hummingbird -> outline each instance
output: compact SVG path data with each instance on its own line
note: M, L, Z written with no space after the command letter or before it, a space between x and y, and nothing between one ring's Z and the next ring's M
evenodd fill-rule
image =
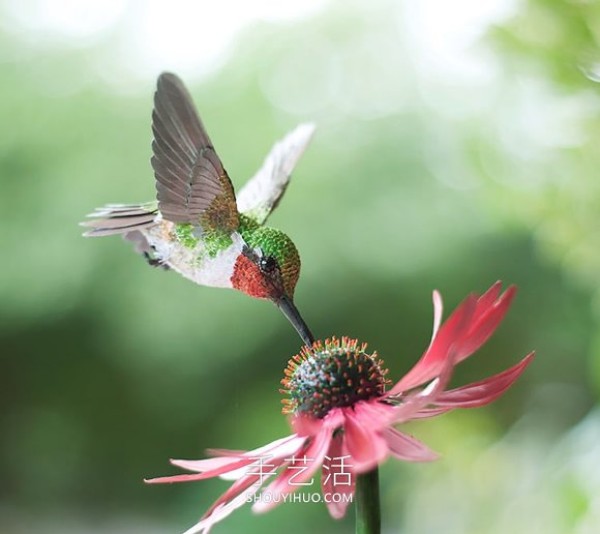
M119 235L133 244L135 251L143 256L149 264L175 271L199 285L237 289L252 297L269 300L277 306L294 327L306 345L312 345L314 338L292 300L300 272L300 256L292 240L280 230L265 225L268 216L277 206L289 183L292 171L309 143L315 128L313 124L301 124L274 145L257 172L236 195L231 181L196 111L191 97L180 78L171 73L162 73L158 78L152 117L153 142L151 164L155 175L156 201L137 204L109 204L96 209L81 225L90 228L83 235L87 237Z

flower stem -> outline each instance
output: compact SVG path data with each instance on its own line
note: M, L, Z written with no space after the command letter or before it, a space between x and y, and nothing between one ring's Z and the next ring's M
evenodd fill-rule
M356 534L380 534L381 523L380 514L379 481L378 469L377 467L371 471L357 476L355 493L356 501L355 507L356 511Z

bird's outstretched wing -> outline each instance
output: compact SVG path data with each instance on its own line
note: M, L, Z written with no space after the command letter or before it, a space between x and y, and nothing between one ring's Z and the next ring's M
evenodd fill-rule
M190 223L199 225L202 229L230 233L239 227L239 220L233 187L229 178L195 110L191 97L180 79L172 73L162 73L158 79L154 100L153 121L152 127L154 135L152 165L155 174L157 195L159 209L164 219L177 223Z
M239 212L249 216L261 224L265 222L272 210L276 207L290 180L292 172L311 139L315 129L315 125L306 123L298 126L281 140L274 145L258 172L248 181L238 194L237 203Z

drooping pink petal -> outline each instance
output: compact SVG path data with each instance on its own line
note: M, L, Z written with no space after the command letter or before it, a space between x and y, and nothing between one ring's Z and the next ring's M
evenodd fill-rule
M216 457L198 460L170 459L171 464L193 472L202 473L220 468L226 466L231 465L243 458L243 454L239 456Z
M466 335L459 345L457 360L457 364L471 355L483 345L493 333L504 318L513 300L517 290L516 286L510 286L498 299L491 299L499 294L500 287L500 283L498 282L478 300L472 323Z
M198 523L188 530L188 534L197 533L207 533L214 524L220 521L247 502L248 498L256 493L267 479L273 476L289 454L294 454L306 443L306 438L291 435L254 450L241 454L248 455L241 458L237 455L241 452L236 450L236 455L210 459L216 467L209 471L193 475L181 475L145 481L150 483L173 482L187 481L192 479L207 478L217 476L236 480L225 493L215 502ZM181 467L189 467L198 468L198 463L202 469L205 461L190 462L176 460L172 463ZM241 462L245 465L238 467Z
M250 465L256 462L258 458L270 458L292 454L302 445L304 439L293 434L284 438L279 439L257 449L246 452L235 451L235 456L225 456L200 460L171 460L171 464L189 471L195 471L199 474L191 475L175 475L144 480L147 484L167 484L175 482L190 482L219 476L223 478L234 480L243 475ZM230 454L234 451L224 450L225 454Z
M239 480L239 487L232 491L233 486L220 498L202 518L199 522L183 533L186 534L207 534L214 525L227 517L234 511L247 503L249 498L256 494L262 483L254 481L249 483L245 480ZM223 498L230 493L227 499ZM234 494L234 498L229 499Z
M421 358L405 376L390 390L389 395L398 395L431 379L439 374L453 346L457 345L468 331L476 306L476 299L475 295L470 295L461 303L440 328L437 335Z
M221 456L230 457L252 457L254 458L273 453L281 447L288 447L290 443L304 438L298 438L297 434L292 434L250 451L244 451L225 449L218 449L212 448L207 450L207 453L212 456L223 457ZM195 470L192 468L188 468L178 463L179 466L188 469Z
M351 462L353 471L357 473L363 473L371 470L386 458L388 451L386 441L382 438L377 429L368 424L368 420L355 414L351 407L344 410L345 421L344 428L344 440L345 446L351 456Z
M447 391L440 394L435 401L436 406L452 409L457 408L467 408L483 406L493 401L503 394L518 378L534 358L535 353L533 352L524 358L517 364L506 370L491 377L468 385Z
M255 460L248 458L243 458L241 459L233 459L233 461L219 467L202 472L193 474L184 474L161 477L149 479L144 479L144 483L152 484L188 482L207 479L216 477L228 472L234 471L243 468L252 464ZM172 464L177 465L181 462L187 462L184 460L171 460Z
M277 469L284 463L283 457L272 461L267 470L261 468L248 473L236 480L225 493L220 496L204 515L201 521L212 519L211 525L219 521L228 515L237 508L244 504L247 500L241 502L236 498L242 494L246 497L254 495L267 480L276 474ZM235 501L236 504L231 504Z
M330 445L334 429L328 425L323 425L320 431L304 449L299 452L299 456L295 456L289 459L283 470L274 481L263 490L262 495L269 494L270 498L261 500L255 503L252 508L254 512L259 513L265 512L273 508L283 501L284 496L295 491L311 478L321 465Z
M413 391L399 399L401 404L393 406L393 415L390 420L390 424L399 424L411 420L419 413L428 406L434 404L439 395L444 391L449 382L454 366L455 350L451 349L447 358L443 364L439 376L424 388L419 391Z
M323 466L321 480L322 493L327 507L330 514L334 519L341 519L345 515L347 508L350 503L350 496L353 495L355 486L355 476L348 464L348 460L350 456L343 446L343 438L342 434L337 434L332 440L326 456L323 462Z
M294 435L280 439L265 446L249 451L241 456L231 456L212 458L204 460L171 460L172 465L198 472L194 474L185 474L154 478L145 480L146 484L186 482L211 478L237 472L232 478L237 478L237 473L246 470L260 458L271 459L281 455L285 456L296 449L302 444L304 439Z
M404 461L417 462L426 462L438 459L438 454L433 451L420 441L413 437L399 431L393 427L389 427L383 432L383 436L387 443L390 453L397 458Z
M258 469L262 466L268 469L272 465L274 461L282 460L286 458L295 456L298 452L304 448L307 438L293 435L286 441L280 440L276 447L265 447L261 454L249 456L255 460L253 463L240 469L221 474L220 478L224 480L236 480L247 475L249 471Z

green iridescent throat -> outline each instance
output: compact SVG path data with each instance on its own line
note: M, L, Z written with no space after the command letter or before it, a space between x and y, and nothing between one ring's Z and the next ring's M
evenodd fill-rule
M379 397L384 394L388 381L385 377L388 371L383 367L384 363L374 352L371 356L365 352L367 344L359 345L357 340L346 338L338 339L334 338L323 343L318 341L310 348L304 347L301 353L290 360L285 371L285 378L281 381L284 387L281 391L290 397L283 400L284 413L302 413L319 418L324 417L331 409L351 406L358 402Z

